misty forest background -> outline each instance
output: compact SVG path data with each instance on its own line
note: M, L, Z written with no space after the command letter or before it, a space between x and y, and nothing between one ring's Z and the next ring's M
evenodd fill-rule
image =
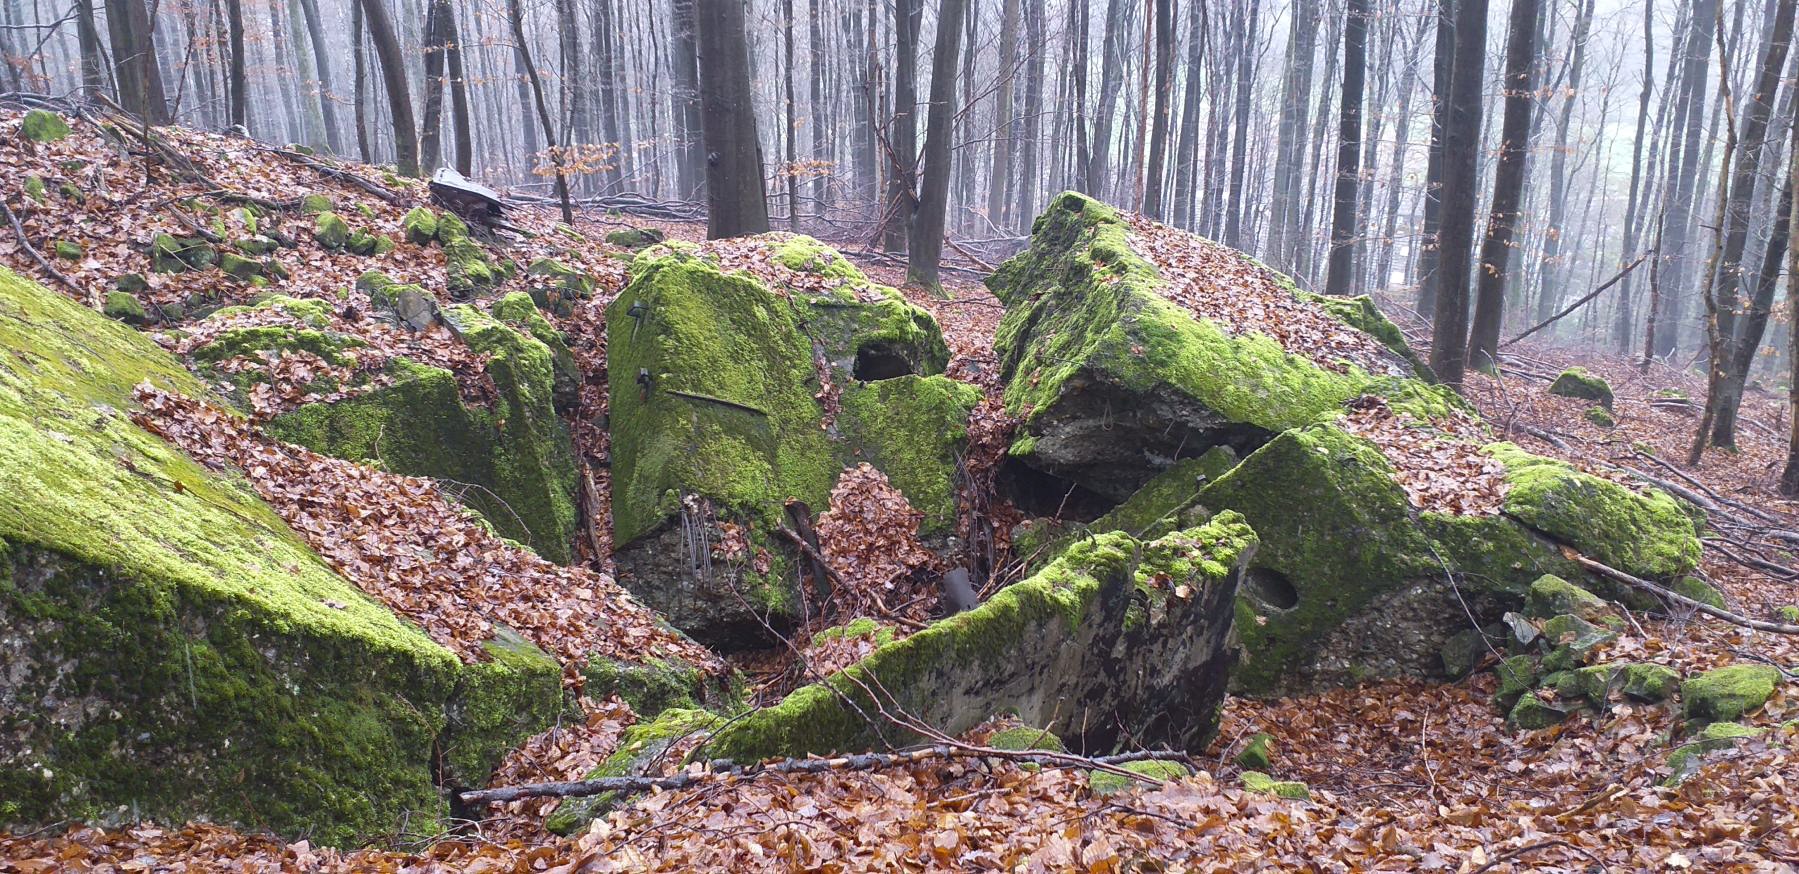
M714 236L786 227L847 244L914 254L914 277L931 283L944 235L953 261L984 266L1018 248L1048 195L1071 187L1238 247L1321 292L1376 294L1388 309L1434 323L1432 365L1453 383L1467 364L1488 365L1504 340L1584 303L1539 333L1600 352L1653 357L1686 367L1716 360L1704 430L1717 445L1733 443L1737 400L1749 379L1783 380L1791 327L1778 302L1792 185L1794 101L1793 0L1345 0L1110 0L1088 3L1053 0L359 0L4 0L5 87L44 94L97 90L149 119L221 130L240 124L257 140L300 143L412 174L446 165L519 196L566 197L573 205L700 221L711 210ZM929 143L948 142L934 187ZM1799 465L1789 465L1787 489L1799 489Z

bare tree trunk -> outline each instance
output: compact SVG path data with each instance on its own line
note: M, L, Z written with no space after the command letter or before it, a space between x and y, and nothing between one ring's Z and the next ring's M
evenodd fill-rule
M1191 0L1188 7L1188 51L1179 138L1176 151L1172 223L1192 228L1194 203L1193 191L1196 185L1196 166L1198 159L1199 128L1202 93L1200 87L1203 70L1205 43L1203 25L1204 2ZM1281 183L1276 179L1277 190Z
M696 6L702 124L707 158L708 238L715 239L768 232L769 228L763 167L753 105L742 0L699 0Z
M1279 269L1290 270L1293 265L1292 249L1299 235L1295 226L1299 218L1300 178L1306 148L1315 43L1320 13L1318 0L1295 0L1291 13L1287 68L1284 76L1276 148L1268 242L1265 248L1268 259Z
M99 93L104 87L104 62L102 58L102 50L93 8L93 0L75 0L77 34L81 60L81 76L83 90L90 93Z
M1790 429L1788 457L1779 484L1779 492L1788 498L1799 497L1799 244L1799 209L1789 209L1787 253L1789 350L1789 408L1788 417ZM1794 190L1799 183L1799 142L1790 150L1787 188L1789 204Z
M1122 86L1124 46L1121 39L1123 27L1125 0L1108 0L1102 48L1101 88L1094 123L1094 132L1081 190L1091 196L1102 197L1110 177L1110 159L1114 117L1116 110L1118 92Z
M1241 25L1242 30L1237 44L1238 60L1234 130L1230 170L1230 204L1227 210L1224 238L1227 245L1243 249L1249 248L1242 236L1242 227L1248 207L1245 201L1244 179L1247 163L1247 141L1250 122L1256 36L1259 16L1260 0L1250 0L1247 21Z
M1740 153L1730 182L1725 215L1726 234L1719 262L1717 306L1721 346L1724 358L1723 377L1718 391L1716 416L1710 439L1714 446L1735 447L1734 432L1742 390L1747 378L1747 367L1738 373L1736 361L1754 359L1737 355L1737 347L1745 338L1739 338L1736 316L1743 277L1741 266L1752 219L1753 193L1763 167L1767 129L1794 27L1796 0L1778 0L1774 22L1762 51L1762 63L1754 90L1748 96L1739 143Z
M228 86L230 109L229 121L232 126L240 126L247 131L249 127L248 86L246 71L242 0L225 0L229 32L230 68L228 78Z
M1003 0L999 50L999 78L996 97L996 119L987 202L988 219L997 227L1005 226L1011 154L1017 144L1018 138L1015 126L1013 98L1018 69L1017 59L1020 16L1020 0Z
M809 90L809 125L811 129L813 173L812 194L821 217L828 218L829 178L822 169L830 159L831 152L825 136L826 124L825 86L827 58L824 44L823 15L819 0L810 0L809 51L811 70Z
M467 77L463 62L462 40L453 9L446 4L446 56L449 72L453 114L453 136L456 154L455 163L457 171L465 176L472 175L473 152L470 110L467 92Z
M883 237L883 245L890 252L903 252L916 203L915 167L917 159L916 120L916 69L917 47L922 16L922 0L897 0L894 4L896 53L892 123L887 136L889 170Z
M1455 0L1438 0L1434 42L1431 140L1428 151L1420 237L1416 245L1421 246L1414 276L1418 288L1417 311L1426 319L1435 319L1440 275L1440 236L1445 158L1446 131L1451 108L1449 98L1454 71L1455 28L1454 23Z
M1369 0L1348 0L1345 15L1344 72L1341 96L1339 142L1330 253L1325 290L1326 295L1343 296L1349 294L1355 271L1354 261L1360 178L1360 151L1362 132L1362 106L1364 98ZM1514 0L1525 4L1535 0Z
M945 231L954 121L957 54L967 0L944 0L940 8L933 60L930 100L927 116L923 176L918 208L914 218L908 252L907 283L940 293L939 264Z
M106 0L107 19L113 56L114 74L121 105L150 124L160 125L170 123L159 59L154 38L153 22L142 0Z
M338 155L344 154L344 148L332 92L329 57L326 50L324 32L317 0L300 0L312 51L314 68L317 78L316 85L326 133L326 143L331 152Z
M539 73L531 58L524 30L521 0L508 0L508 12L518 60L525 72L529 81L543 135L554 169L556 195L560 203L564 222L572 225L574 221L570 192L564 163L565 157L560 147ZM378 3L380 0L364 0L365 3Z
M308 47L308 34L303 25L304 14L301 0L287 0L287 22L293 50L293 56L298 68L298 78L294 83L300 105L305 134L304 143L316 149L329 149L323 105L325 97L320 87L314 63L315 56Z
M1019 158L1013 186L1015 198L1013 213L1015 226L1024 234L1028 234L1036 214L1036 182L1038 174L1039 141L1042 127L1044 81L1044 54L1047 49L1044 0L1026 0L1025 17L1026 44L1029 48L1024 67L1025 87L1019 144Z
M353 118L360 159L365 164L372 163L373 159L364 97L366 76L366 56L363 32L363 9L360 2L351 2L351 8L353 49L354 53L353 91Z
M675 152L679 193L682 198L695 196L704 183L704 148L702 140L702 120L698 92L698 69L696 37L695 0L673 0L672 45L673 114L675 122Z
M1445 120L1444 180L1440 239L1438 301L1433 326L1430 365L1442 382L1459 387L1467 366L1468 303L1477 179L1476 167L1483 99L1487 0L1458 0L1454 13L1455 27L1454 58L1448 114Z
M1624 239L1620 261L1631 257L1638 244L1641 202L1646 199L1641 183L1643 166L1642 155L1654 79L1653 4L1646 4L1644 14L1644 44L1645 64L1639 100L1639 109L1633 142L1632 167L1625 218ZM1629 352L1634 319L1631 295L1633 276L1628 273L1620 283L1618 309L1613 328L1613 346L1620 352Z
M1564 230L1567 193L1568 138L1573 120L1573 109L1580 90L1587 41L1595 4L1594 0L1585 0L1572 35L1572 53L1569 63L1566 89L1562 94L1563 103L1557 124L1556 139L1551 161L1548 215L1539 267L1539 289L1536 321L1546 320L1560 308L1564 272L1562 268L1560 245Z
M1154 68L1154 89L1153 108L1148 107L1150 126L1147 166L1144 176L1145 191L1143 209L1145 215L1156 220L1165 220L1164 193L1167 187L1165 173L1175 43L1173 0L1153 0Z
M420 172L417 131L411 105L404 60L383 0L359 0L376 52L391 113L394 131L397 168L401 176L418 176Z
M448 0L429 0L425 29L424 56L424 96L420 145L422 169L429 172L442 165L441 142L441 121L447 48L449 40L447 33Z
M1730 84L1729 54L1720 31L1716 33L1720 62L1718 70L1719 98L1724 119L1726 139L1723 148L1714 225L1714 245L1701 279L1701 296L1704 307L1704 321L1708 369L1706 401L1688 453L1687 466L1696 468L1701 462L1716 415L1728 361L1722 332L1717 291L1719 268L1724 249L1730 194L1728 183L1739 143L1736 128L1736 117Z
M797 127L794 67L795 56L793 35L797 25L793 12L793 0L783 0L784 24L784 66L786 157L783 173L788 204L788 217L789 229L798 232L798 190L797 167Z
M1670 355L1678 344L1686 310L1687 250L1699 182L1706 78L1717 15L1718 0L1695 0L1681 59L1682 77L1682 107L1676 133L1684 139L1676 150L1677 160L1671 160L1667 205L1663 216L1665 246L1657 257L1667 259L1666 281L1671 293L1661 294L1661 308L1654 314L1658 327L1654 355L1661 358Z
M1536 44L1540 0L1513 0L1504 81L1505 109L1488 226L1477 271L1478 292L1469 350L1469 365L1497 372L1497 352L1504 313L1504 298L1526 174L1537 62Z

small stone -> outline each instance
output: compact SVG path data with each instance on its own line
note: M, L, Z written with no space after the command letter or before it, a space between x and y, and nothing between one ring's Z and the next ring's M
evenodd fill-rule
M1501 709L1509 711L1514 705L1518 698L1536 686L1540 676L1537 659L1530 655L1515 655L1503 659L1495 670L1501 684L1495 693L1495 700Z
M1570 701L1579 699L1596 708L1603 708L1618 680L1620 669L1613 665L1593 665L1559 673L1558 680L1553 686L1559 699Z
M35 174L27 175L24 185L24 191L29 198L39 203L45 202L47 195L45 183L41 177Z
M316 193L305 195L301 201L301 210L304 215L316 215L331 212L336 208L333 201L325 195Z
M1636 663L1624 666L1622 670L1622 691L1629 698L1648 703L1656 703L1667 699L1672 693L1681 676L1672 669L1662 665L1650 663Z
M1553 617L1543 624L1542 633L1544 645L1551 648L1543 660L1542 669L1547 672L1573 669L1589 663L1601 648L1617 639L1618 633L1597 626L1570 613Z
M1689 575L1681 578L1671 588L1676 593L1709 606L1721 609L1727 608L1723 594L1716 588L1698 577Z
M349 234L344 243L344 248L353 254L364 256L374 255L378 244L377 237L362 231L354 231Z
M265 255L276 250L279 246L278 242L266 236L258 235L254 235L234 241L233 246L243 253L256 256Z
M1028 726L1017 726L994 733L989 739L986 745L994 749L1013 751L1042 750L1056 752L1066 752L1066 747L1056 735L1045 730Z
M1191 769L1177 762L1154 760L1128 762L1120 766L1122 770L1157 780L1175 780L1191 775ZM1088 775L1089 788L1096 795L1112 795L1135 786L1147 785L1119 774L1096 770L1089 770Z
M430 244L435 239L438 229L438 219L436 213L424 206L414 208L403 217L401 225L409 242L422 245Z
M1594 406L1585 411L1584 418L1590 423L1602 428L1610 429L1616 427L1616 421L1612 414L1602 406Z
M394 300L393 310L403 323L416 332L428 329L439 317L439 308L436 299L426 294L417 286L407 286L395 286L392 290L398 292Z
M384 255L394 251L397 245L391 237L384 235L374 235L374 247L370 254L374 256Z
M56 257L66 260L73 261L81 259L84 254L84 249L80 244L69 240L57 240L52 245L53 252Z
M1608 383L1603 379L1578 366L1564 371L1555 379L1548 391L1554 395L1594 401L1608 411L1613 408L1613 393Z
M326 211L318 214L315 224L314 235L319 244L329 250L338 250L343 248L348 241L350 234L349 226L334 212Z
M221 270L227 274L240 280L247 281L254 277L262 276L265 272L264 266L261 262L229 252L221 253L219 264Z
M1264 731L1252 734L1242 750L1237 753L1233 760L1239 767L1253 771L1264 771L1271 767L1271 747L1272 736Z
M1521 696L1509 713L1507 719L1509 725L1519 730L1537 730L1555 725L1566 719L1570 712L1563 706L1547 702L1534 693Z
M1246 790L1254 793L1271 795L1282 798L1300 800L1310 800L1309 788L1303 783L1295 781L1278 781L1267 774L1254 770L1242 772L1240 779Z
M1691 741L1675 750L1667 760L1671 774L1661 782L1665 786L1675 786L1698 771L1704 757L1709 754L1734 748L1741 740L1757 738L1765 734L1767 729L1747 726L1732 722L1715 722L1705 726Z
M130 325L141 325L147 323L148 319L145 309L135 296L123 291L111 291L106 294L103 309L105 315Z
M1791 624L1799 624L1799 606L1783 606L1776 609L1774 613L1776 621Z
M138 293L148 289L148 283L142 275L137 273L126 273L115 279L114 286L116 290L130 294Z
M62 140L70 134L71 130L69 126L58 114L40 109L33 109L26 113L21 128L23 135L29 140L41 143L47 143Z
M437 216L436 227L436 237L439 243L447 246L452 243L468 239L468 227L458 216L453 213L447 211Z
M630 228L609 232L605 237L605 242L611 245L634 251L665 241L665 235L662 231L652 228Z
M1681 695L1685 715L1689 718L1716 721L1732 721L1761 707L1771 697L1782 676L1777 668L1767 665L1736 664L1706 672L1681 684Z
M1590 621L1596 621L1609 611L1604 600L1586 590L1555 575L1545 574L1532 583L1527 594L1524 611L1527 616L1538 619L1549 619L1560 614L1571 614Z

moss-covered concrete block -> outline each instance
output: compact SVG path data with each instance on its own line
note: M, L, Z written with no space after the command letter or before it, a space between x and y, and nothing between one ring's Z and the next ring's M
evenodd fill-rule
M613 441L613 528L621 579L643 601L667 614L675 625L711 643L728 646L761 636L762 618L788 622L797 611L790 546L774 533L790 500L816 514L827 508L831 488L843 470L863 460L879 468L924 516L924 535L947 532L954 526L956 458L978 391L940 376L948 351L933 319L889 288L873 284L840 255L809 238L774 235L756 240L770 258L815 280L773 289L746 272L725 273L697 246L668 244L647 250L633 262L631 281L607 310L608 373ZM745 526L748 552L735 560L696 563L683 559L690 531L718 543L720 523Z
M1508 714L1507 722L1512 728L1520 730L1537 730L1549 727L1561 722L1569 716L1571 711L1563 704L1546 701L1533 692L1521 695Z
M1772 696L1783 675L1772 665L1738 664L1708 671L1681 684L1681 695L1684 712L1688 718L1727 722L1759 709Z
M527 640L503 626L495 626L495 637L483 645L489 661L465 666L461 682L446 711L448 739L442 752L442 770L437 778L448 787L484 787L504 756L524 738L534 736L557 722L565 708L561 665Z
M14 353L0 360L0 501L0 700L0 827L73 819L111 823L147 818L169 823L205 818L345 847L405 827L428 832L448 809L433 780L433 747L457 748L449 713L466 676L456 657L329 570L247 486L198 465L130 420L133 388L142 383L200 398L210 390L148 338L8 271L0 270L0 344Z
M219 267L225 273L237 279L247 281L254 277L263 276L265 272L264 263L250 258L246 258L231 252L225 252L220 255Z
M719 712L731 712L740 706L741 690L733 678L714 678L696 666L677 661L654 658L641 662L633 662L595 655L582 671L586 684L586 694L597 699L615 693L630 706L640 719L653 719L666 710L677 708L704 708Z
M1561 396L1598 402L1604 410L1609 411L1613 405L1613 393L1608 383L1602 378L1579 367L1574 367L1560 373L1552 383L1549 390L1551 394Z
M147 323L148 317L145 309L139 300L132 294L121 291L108 291L105 297L103 313L107 316L132 325L141 325Z
M571 440L554 407L553 354L542 342L471 307L459 306L443 312L467 345L484 356L499 396L495 410L468 405L462 399L453 373L400 358L388 364L393 383L343 400L307 404L274 419L266 426L272 435L335 457L376 463L401 474L439 478L480 487L464 489L461 500L482 513L502 535L526 543L550 561L568 562L578 522L575 506L576 475ZM280 343L307 337L307 332L275 328L275 335L257 342Z
M574 411L578 407L580 391L584 378L564 335L545 318L533 299L525 293L513 292L494 301L491 312L495 318L527 333L545 345L552 357L554 400L557 410L566 414Z
M791 693L780 704L747 714L722 727L700 754L743 761L878 748L919 739L901 727L869 722L857 711L874 712L869 690L879 687L888 703L951 735L966 731L995 713L1012 713L1026 724L1051 731L1076 751L1109 751L1124 738L1136 745L1201 749L1214 733L1232 655L1227 646L1231 600L1256 540L1237 514L1223 513L1209 523L1144 544L1123 533L1104 534L1074 545L1052 565L1030 578L1001 590L986 602L884 646L836 675Z

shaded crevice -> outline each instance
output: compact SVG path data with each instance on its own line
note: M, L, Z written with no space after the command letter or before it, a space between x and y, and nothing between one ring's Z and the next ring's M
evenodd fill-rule
M852 375L855 380L864 382L891 379L915 374L913 363L901 350L888 343L871 343L858 348L853 364Z

